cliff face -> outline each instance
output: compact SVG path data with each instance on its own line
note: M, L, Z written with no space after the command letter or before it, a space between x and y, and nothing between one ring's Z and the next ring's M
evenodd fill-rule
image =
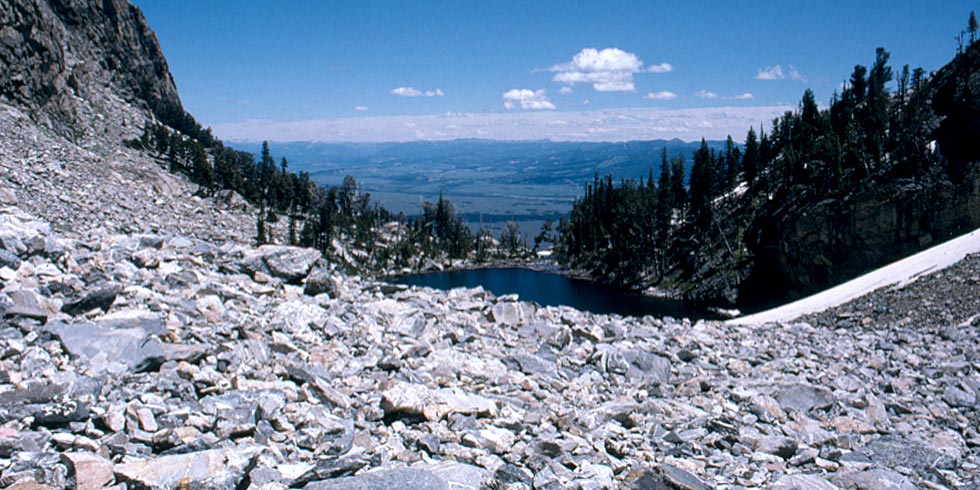
M897 181L867 189L840 199L830 199L801 207L782 210L756 222L749 232L749 243L756 257L753 273L740 287L740 300L750 305L774 303L807 294L843 282L875 268L980 227L980 180L973 169L959 185L906 181Z
M0 14L0 97L27 109L36 121L65 135L74 135L85 130L87 115L101 114L101 118L122 126L135 123L132 111L109 110L107 106L128 105L145 114L158 113L169 107L180 107L176 86L158 42L139 9L124 0L7 0Z

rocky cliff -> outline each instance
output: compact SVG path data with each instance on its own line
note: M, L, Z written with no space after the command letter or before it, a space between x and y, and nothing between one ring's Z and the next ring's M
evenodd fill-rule
M149 113L180 106L175 84L156 38L139 9L124 0L7 0L0 12L0 96L27 109L34 119L66 136L75 137L98 131L105 133L118 131L117 127L140 125ZM123 108L126 104L140 110L143 115Z
M740 286L740 300L748 304L775 304L807 295L853 278L872 269L913 254L923 249L980 227L980 176L971 168L959 184L899 180L868 188L842 198L829 199L799 207L789 206L764 215L748 231L748 243L755 256L752 273Z

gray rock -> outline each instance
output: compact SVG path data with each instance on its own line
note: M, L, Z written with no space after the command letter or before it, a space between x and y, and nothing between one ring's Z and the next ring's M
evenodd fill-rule
M339 478L332 480L326 480L311 483L302 488L309 490L390 490L395 488L405 490L446 490L450 488L444 480L426 471L408 468L400 468L367 473L354 477Z
M59 321L46 325L43 330L58 338L68 353L87 362L100 358L112 363L118 363L130 369L147 369L160 364L165 360L166 354L159 340L141 328L121 328L117 329L107 328L88 322L69 324Z
M446 483L447 487L454 490L479 490L483 488L482 484L489 474L486 469L476 466L467 464L452 462L442 462L440 463L418 463L412 466L412 469L423 470L437 477Z
M793 475L784 475L780 477L770 486L770 490L839 490L839 488L818 475L811 475L795 474Z
M955 407L974 408L977 404L977 395L955 386L947 386L943 392L942 399L951 406Z
M815 409L827 409L835 404L836 400L832 392L828 389L823 387L811 385L795 384L780 387L776 397L780 405L783 410L793 410L804 413L808 412Z
M456 413L492 417L497 415L497 406L493 401L477 395L466 393L459 389L431 389L423 385L396 382L383 392L381 406L387 416L395 418L403 416L414 417L422 417L431 421L439 420L450 414Z
M911 482L908 478L892 470L876 468L858 472L846 473L836 478L843 488L853 488L863 490L916 490L919 488Z
M306 278L304 288L304 294L312 296L325 293L332 298L337 298L339 295L337 280L340 278L335 278L328 269L321 267L315 267Z
M855 451L868 457L869 460L879 465L892 468L900 466L922 472L935 468L946 469L953 468L956 464L954 459L922 443L912 440L905 439L897 436L885 436Z
M114 480L113 471L113 463L97 455L89 453L79 453L74 452L62 454L62 461L68 468L69 476L74 478L76 490L97 490L112 484Z
M107 312L115 300L120 291L119 286L110 286L97 289L88 293L76 300L64 303L60 311L73 316L77 316L97 308Z
M662 463L658 467L659 472L665 481L676 488L683 490L709 490L710 488L699 479L688 472L666 463Z
M153 458L147 460L116 465L114 470L117 480L126 483L132 488L151 490L176 490L180 488L189 488L211 490L218 490L238 487L253 459L262 450L257 447L236 447L227 449L219 449Z
M19 268L22 262L20 258L14 253L4 249L0 249L0 267L7 267L11 269L15 270Z
M275 245L263 245L252 254L243 259L242 266L249 272L253 274L261 272L288 282L297 284L308 275L314 264L322 258L320 252L314 249L298 247Z

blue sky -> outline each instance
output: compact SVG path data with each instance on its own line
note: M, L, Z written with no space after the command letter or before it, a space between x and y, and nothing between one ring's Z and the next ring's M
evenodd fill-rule
M980 2L953 1L689 2L629 1L614 2L522 1L210 1L135 0L159 38L186 109L223 139L378 141L472 137L503 139L610 140L721 137L728 133L741 140L748 127L796 105L808 86L824 104L857 64L870 65L878 45L888 49L896 72L904 64L936 70L956 53L955 36L966 26L968 15Z

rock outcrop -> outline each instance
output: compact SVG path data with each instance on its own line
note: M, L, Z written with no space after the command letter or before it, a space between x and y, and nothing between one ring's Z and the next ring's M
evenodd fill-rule
M0 80L0 96L27 109L35 120L69 137L116 127L142 125L144 119L121 107L129 104L147 114L178 110L181 106L176 87L157 39L139 9L125 0L86 1L81 0L9 0L0 11L0 66L4 70Z
M786 206L756 221L748 231L748 245L755 258L752 272L740 286L739 300L749 305L761 303L776 304L804 296L846 281L875 268L902 258L980 227L980 169L972 169L967 177L957 184L908 180L890 182L868 188L839 199L830 199L798 207Z

